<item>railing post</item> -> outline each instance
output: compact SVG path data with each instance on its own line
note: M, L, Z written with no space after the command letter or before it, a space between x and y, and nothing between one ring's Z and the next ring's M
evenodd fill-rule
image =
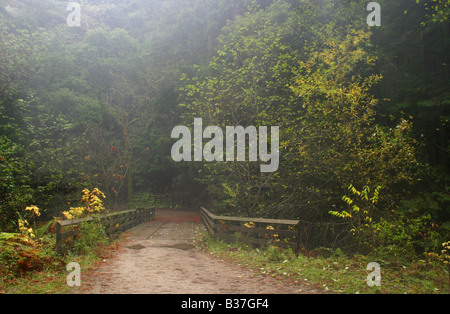
M59 221L57 221L56 224L56 250L59 255L61 252L61 226Z

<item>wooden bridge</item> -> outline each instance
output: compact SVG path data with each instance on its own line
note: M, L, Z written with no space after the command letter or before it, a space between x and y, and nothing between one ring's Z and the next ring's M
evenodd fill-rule
M236 264L222 260L202 250L196 246L196 232L203 229L201 218L203 214L198 210L194 211L156 208L154 216L150 220L140 223L127 231L128 236L126 241L121 242L120 248L114 254L103 261L100 268L82 274L81 293L118 294L125 293L129 294L148 293L179 294L273 294L322 293L322 291L313 286L309 286L302 283L296 283L288 279L273 278ZM212 227L220 229L221 222L217 221L218 225Z
M213 214L205 208L201 207L199 213L199 222L200 217L206 229L211 236L227 241L239 241L254 245L259 245L270 244L285 248L290 248L295 252L299 252L301 243L298 225L299 220L289 220L219 216ZM56 249L59 253L63 253L63 244L66 239L75 239L78 234L79 226L85 223L96 220L104 226L107 234L112 235L116 233L124 231L155 218L156 207L148 207L107 214L95 218L91 217L80 219L58 221L56 227ZM175 216L170 219L176 219Z
M211 213L205 208L201 206L201 217L204 224L210 235L228 241L241 241L245 243L256 245L264 245L269 243L281 247L286 247L290 248L295 252L299 252L301 243L298 225L299 221L295 220L266 219L260 218L249 218L222 216L215 215Z
M80 225L97 220L104 226L107 234L110 235L127 230L146 221L153 219L155 215L155 207L149 208L141 208L102 215L98 217L90 217L79 219L57 221L56 228L56 249L58 253L62 253L63 249L63 243L65 239L73 239L77 236Z

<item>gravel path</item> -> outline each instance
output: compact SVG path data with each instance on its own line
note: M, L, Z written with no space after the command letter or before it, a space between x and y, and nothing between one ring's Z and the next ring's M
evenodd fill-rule
M155 219L140 225L130 230L130 237L112 258L107 260L100 268L90 273L82 280L84 293L109 294L252 294L284 294L307 293L321 293L321 291L307 286L299 286L287 280L283 281L260 274L231 262L221 260L196 248L193 243L195 227L201 222L198 212L171 210L157 210Z

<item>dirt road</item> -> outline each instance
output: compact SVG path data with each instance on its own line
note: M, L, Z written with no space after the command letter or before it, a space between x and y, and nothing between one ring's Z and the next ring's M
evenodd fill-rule
M196 212L172 210L157 210L155 219L140 225L130 230L131 237L118 252L98 269L82 279L85 293L132 294L281 294L308 293L320 293L320 291L306 286L298 286L289 281L282 281L260 274L231 262L223 261L196 248L193 244L195 227L200 223L200 216Z

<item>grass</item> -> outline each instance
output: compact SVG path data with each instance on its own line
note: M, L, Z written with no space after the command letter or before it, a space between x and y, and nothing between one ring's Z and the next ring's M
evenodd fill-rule
M227 243L211 237L202 228L197 231L196 241L198 247L222 259L230 260L253 269L256 274L293 280L300 285L311 285L320 287L325 291L333 293L350 294L372 294L376 293L393 294L448 294L450 290L450 281L448 268L444 268L442 264L419 260L408 262L402 261L398 258L385 259L359 255L348 257L339 250L330 253L328 257L319 256L312 256L306 252L297 256L290 250L283 250L271 245L261 248L255 248L242 243ZM124 239L120 238L114 242L82 255L69 254L61 258L63 262L59 267L49 267L36 271L31 271L14 278L0 276L0 293L21 294L56 294L79 293L80 289L76 287L69 287L66 280L69 273L65 268L66 263L75 262L80 264L82 271L82 275L98 266L105 258L109 258L116 247ZM366 280L370 272L366 269L369 262L378 262L381 268L381 286L367 286Z
M69 294L77 291L76 288L67 285L67 277L69 273L64 267L57 270L53 269L47 269L37 272L30 272L23 276L13 279L6 280L3 284L3 293L12 294ZM74 257L69 261L79 263L83 271L94 268L101 259L100 257L92 254L88 256L80 256Z
M222 259L228 259L251 268L257 273L269 276L291 279L298 283L322 287L326 292L345 294L425 294L448 294L450 290L450 280L448 269L437 263L419 260L407 263L394 260L378 259L371 257L359 255L350 257L337 250L331 253L329 257L316 256L312 257L305 252L296 256L291 250L283 249L269 245L263 248L255 248L242 243L227 243L211 237L206 232L202 232L198 235L197 246ZM380 286L369 286L366 281L372 270L367 270L367 265L371 262L376 262L380 265L381 275Z

